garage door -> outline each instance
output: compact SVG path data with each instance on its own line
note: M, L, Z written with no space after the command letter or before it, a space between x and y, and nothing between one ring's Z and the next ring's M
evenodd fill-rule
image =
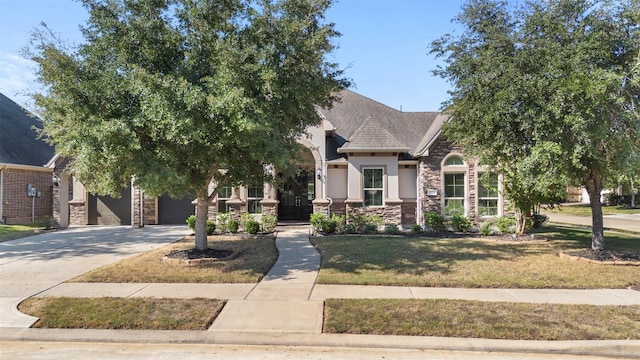
M88 202L88 225L131 225L131 188L122 190L120 198L115 198L108 196L101 196L89 195Z
M191 204L195 196L186 196L180 199L175 199L166 194L158 198L158 224L177 224L184 225L187 218L191 215L195 214L195 205Z

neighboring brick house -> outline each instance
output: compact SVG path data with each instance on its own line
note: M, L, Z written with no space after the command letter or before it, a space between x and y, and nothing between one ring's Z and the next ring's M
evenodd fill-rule
M52 216L52 170L43 166L53 156L54 150L49 144L37 138L37 131L33 128L41 128L41 123L39 119L5 96L0 93L0 223L11 224L22 224L34 221L40 221Z
M502 215L503 209L497 174L489 176L494 186L484 188L478 179L487 170L441 138L441 127L449 117L439 112L401 112L349 90L340 92L340 99L329 109L318 109L322 120L320 125L309 129L298 141L303 149L296 176L284 180L275 168L266 170L276 172L278 184L257 184L235 188L225 187L220 189L210 209L209 217L214 218L218 212L229 212L235 217L242 213L251 213L259 217L263 214L276 215L279 221L308 221L311 213L338 214L376 214L382 216L385 222L405 225L422 224L424 211L435 211L447 216L459 214L476 219ZM127 224L140 225L143 218L145 224L162 224L161 214L169 208L187 208L193 213L193 207L187 199L179 205L166 206L158 199L149 198L136 189L123 190L122 208L131 210L119 218L128 217ZM76 182L70 203L72 208L82 209L81 216L71 216L81 223L92 223L88 214L92 206L84 189L78 194L75 188L83 188Z

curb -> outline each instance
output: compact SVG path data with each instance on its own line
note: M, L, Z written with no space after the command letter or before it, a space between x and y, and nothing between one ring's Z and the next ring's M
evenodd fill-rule
M609 357L636 359L640 351L640 340L537 341L523 340L502 340L467 338L455 338L379 335L321 334L311 334L268 332L230 332L208 331L167 331L121 330L52 329L29 329L5 328L0 330L0 341L31 341L76 342L184 344L253 345L363 348L388 349L420 349L471 352L525 353Z

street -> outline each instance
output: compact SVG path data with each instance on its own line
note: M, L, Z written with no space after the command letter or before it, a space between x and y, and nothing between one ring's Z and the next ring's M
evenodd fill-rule
M0 342L0 358L4 360L22 359L41 360L63 359L68 360L82 359L103 360L123 359L132 360L140 359L171 360L178 358L182 360L207 359L227 360L292 359L342 360L375 359L399 359L410 360L414 359L447 360L485 359L500 360L533 360L537 359L582 360L607 359L602 357L598 357L549 354L524 354L427 350L325 347L257 346L190 344L151 344L129 343L85 343L39 342L22 341L24 342Z

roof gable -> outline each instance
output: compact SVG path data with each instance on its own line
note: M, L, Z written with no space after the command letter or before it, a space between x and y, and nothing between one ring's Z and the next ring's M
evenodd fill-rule
M36 166L42 166L54 156L54 149L44 141L37 138L38 134L34 128L41 128L41 121L16 103L2 94L0 94L0 163Z
M376 151L385 150L395 152L407 152L409 149L406 144L400 141L392 134L371 117L370 117L365 120L343 147L337 151L341 152Z
M349 90L342 90L338 95L339 100L335 102L331 108L319 110L323 118L330 122L335 129L335 145L340 146L343 153L348 149L373 149L381 147L387 148L397 147L406 149L405 152L413 156L420 156L425 146L431 142L438 134L446 116L439 112L402 112ZM378 132L374 132L376 125ZM366 130L367 134L360 134Z

